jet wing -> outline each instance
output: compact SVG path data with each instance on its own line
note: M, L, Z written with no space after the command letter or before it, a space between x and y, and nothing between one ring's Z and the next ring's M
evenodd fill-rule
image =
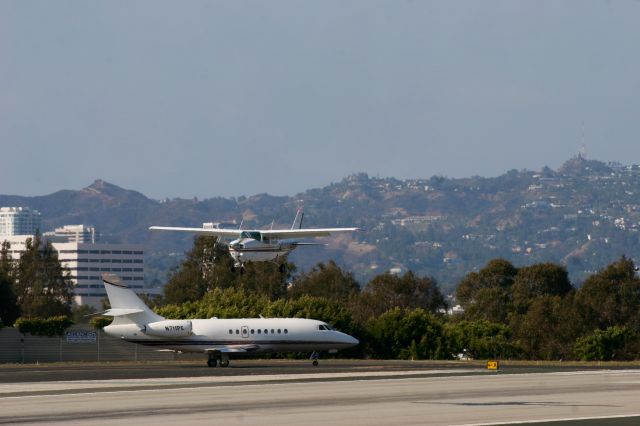
M187 232L215 236L225 238L237 238L240 234L241 231L236 229L199 228L181 227L173 227L155 226L151 226L148 230L157 231L168 231Z
M262 230L259 232L272 238L281 239L315 237L324 237L336 234L345 233L350 233L360 231L360 228L318 228L314 229L304 229L282 230Z
M221 345L217 347L207 348L203 351L207 353L210 352L233 353L243 353L250 352L253 350L258 349L258 345L250 344L245 345Z

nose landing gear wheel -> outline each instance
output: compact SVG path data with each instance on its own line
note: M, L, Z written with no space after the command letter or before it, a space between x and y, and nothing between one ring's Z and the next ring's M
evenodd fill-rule
M207 362L208 367L216 367L217 365L217 360L214 358L209 358Z
M224 360L220 361L220 367L228 367L229 365L229 360Z
M317 367L319 363L318 362L317 360L314 360L312 363L313 366L316 367Z

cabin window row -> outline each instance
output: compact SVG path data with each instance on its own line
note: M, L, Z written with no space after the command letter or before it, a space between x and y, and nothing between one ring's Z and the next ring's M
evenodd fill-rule
M288 329L270 329L272 330L267 329L261 330L263 329L251 329L250 332L252 334L260 334L264 333L265 334L269 334L269 332L272 334L280 334L285 333L283 334L288 334ZM235 332L236 336L240 334L240 330L236 328ZM234 334L234 330L232 329L228 329L230 335Z

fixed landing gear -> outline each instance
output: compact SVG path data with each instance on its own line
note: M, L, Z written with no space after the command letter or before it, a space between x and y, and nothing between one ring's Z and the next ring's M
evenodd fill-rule
M208 367L215 367L219 365L220 367L224 368L229 366L229 359L228 355L224 354L217 355L213 354L209 354L209 357L207 363Z
M244 266L240 264L241 265L232 265L230 269L231 272L234 273L238 270L241 275L244 274L245 270Z
M312 360L312 364L315 368L316 367L319 365L318 358L319 360L319 353L315 351L311 354L310 359Z

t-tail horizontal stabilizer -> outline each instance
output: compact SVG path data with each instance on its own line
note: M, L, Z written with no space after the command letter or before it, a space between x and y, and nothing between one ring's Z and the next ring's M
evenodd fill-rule
M154 313L117 275L108 273L102 275L103 281L111 307L112 308L106 311L101 315L117 317L134 317L138 320L145 320L145 322L160 321L164 318Z

